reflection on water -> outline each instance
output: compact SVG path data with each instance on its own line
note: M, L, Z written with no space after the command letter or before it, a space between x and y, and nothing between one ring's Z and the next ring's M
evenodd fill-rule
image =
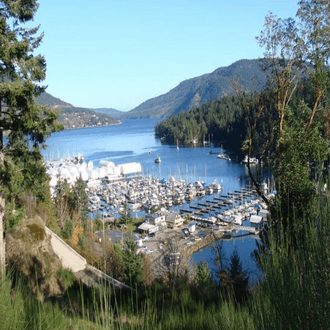
M253 251L257 248L256 245L256 239L259 239L255 236L250 236L246 237L238 238L223 241L224 261L223 267L228 267L230 263L230 257L236 249L241 260L243 271L246 272L249 277L251 284L256 283L260 277L260 273L259 269L252 256ZM194 253L191 259L194 263L199 263L203 260L207 262L211 271L213 279L217 280L216 272L216 268L214 264L214 257L213 248L217 243L215 242L210 246L199 251Z

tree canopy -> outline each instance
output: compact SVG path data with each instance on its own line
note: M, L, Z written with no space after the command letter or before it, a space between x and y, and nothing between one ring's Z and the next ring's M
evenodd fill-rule
M47 178L40 151L45 145L46 138L53 132L61 129L61 125L57 124L58 113L37 104L35 100L38 95L45 90L46 86L38 85L45 79L46 65L45 58L41 55L34 55L35 51L41 43L43 38L43 33L39 33L39 27L26 27L25 24L33 20L38 8L38 3L34 0L2 0L0 4L0 181L1 185L0 208L0 222L3 222L5 199L9 202L19 204L20 198L23 192L29 192L32 198L44 199L49 193ZM4 134L7 138L4 144Z

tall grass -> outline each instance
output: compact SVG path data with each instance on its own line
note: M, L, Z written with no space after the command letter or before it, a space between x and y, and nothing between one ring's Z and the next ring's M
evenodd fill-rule
M73 281L72 274L66 271L61 271L64 282L67 289L65 295L42 301L33 296L23 280L14 276L10 272L0 284L0 329L153 329L285 329L330 329L330 202L321 195L319 203L314 204L313 217L293 220L300 224L297 237L287 233L283 227L271 228L268 232L269 243L265 252L261 253L259 261L263 271L264 277L243 305L239 305L234 297L222 297L216 286L208 288L181 281L179 286L164 287L158 282L150 288L136 288L132 292L114 291L112 287L105 283L98 288L92 289Z
M290 235L281 227L269 231L270 240L269 249L261 258L261 265L265 274L265 277L258 290L253 296L253 311L258 328L263 329L330 329L330 209L329 201L321 196L319 204L314 205L313 218L291 219L300 225L297 236Z
M7 275L0 283L0 329L6 330L17 329L63 329L68 328L72 320L68 319L64 310L62 310L56 305L46 304L35 298L29 289L20 278L14 283L10 275Z

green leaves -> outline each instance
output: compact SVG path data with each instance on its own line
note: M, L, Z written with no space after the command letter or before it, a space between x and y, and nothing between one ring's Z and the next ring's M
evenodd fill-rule
M24 27L24 23L32 20L38 7L37 0L2 0L0 4L0 130L1 134L0 145L0 154L5 157L0 165L0 183L7 199L19 201L24 191L32 194L42 200L49 193L48 178L45 172L40 150L51 133L62 128L57 123L58 114L38 105L34 100L45 88L37 84L45 79L46 62L43 56L33 54L34 50L39 46L44 34L38 34L39 26L30 28ZM4 146L2 139L4 132L6 132L8 141Z

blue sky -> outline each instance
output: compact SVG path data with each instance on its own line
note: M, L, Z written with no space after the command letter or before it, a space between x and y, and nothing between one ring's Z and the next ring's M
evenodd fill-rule
M92 0L39 0L40 6L33 24L40 25L45 34L42 46L36 52L45 56L47 63L47 77L45 83L48 87L47 92L75 106L92 108L111 107L120 110L130 110L150 98L166 93L184 80L212 72L219 67L227 66L240 59L251 59L261 57L263 52L255 40L262 29L265 15L270 11L282 18L294 17L298 7L297 1L285 0L234 0L230 1L218 0L161 0Z

